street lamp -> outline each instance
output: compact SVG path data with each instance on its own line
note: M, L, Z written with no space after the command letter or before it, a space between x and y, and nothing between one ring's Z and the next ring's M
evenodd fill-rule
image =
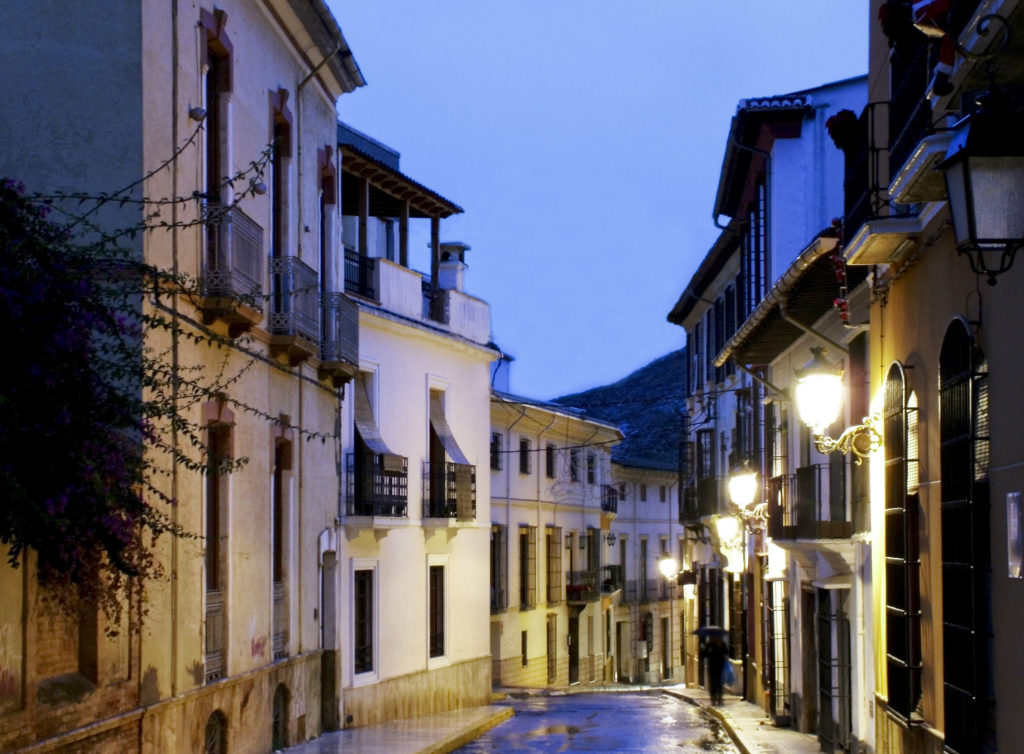
M838 419L842 406L842 368L824 359L825 349L811 346L812 360L802 369L797 369L796 399L798 412L802 421L812 430L816 449L821 453L826 454L836 451L846 454L853 453L858 464L880 446L881 438L876 426L880 418L876 415L865 417L862 424L849 427L836 438L825 435L826 428Z
M660 573L667 580L672 580L677 578L680 572L679 564L677 560L665 552L659 560L657 565Z
M757 474L747 466L744 470L731 476L728 483L729 496L732 502L742 510L749 508L754 501L757 493Z
M1024 242L1024 113L992 112L985 109L985 102L979 98L980 109L961 120L957 126L944 160L939 166L944 175L958 253L967 256L972 270L977 274L985 274L989 285L996 285L996 276L1010 269L1016 253Z

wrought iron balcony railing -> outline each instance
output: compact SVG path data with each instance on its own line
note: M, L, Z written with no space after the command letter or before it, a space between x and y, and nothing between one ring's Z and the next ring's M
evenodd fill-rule
M456 518L461 521L475 520L476 512L476 487L475 466L470 464L459 464L450 462L434 463L425 462L423 468L424 517L433 518Z
M601 567L601 592L606 595L621 589L623 585L623 570L621 565L606 565Z
M423 308L422 315L425 319L445 324L449 323L449 302L446 290L435 287L428 279L424 278L421 283L423 300Z
M269 262L271 285L271 306L268 327L269 332L273 335L300 336L313 343L318 343L320 326L318 314L318 277L316 271L295 256L271 256Z
M845 490L845 463L832 465L822 464L798 468L795 474L778 476L769 480L768 535L778 541L832 539L848 539L852 534L853 526L846 511Z
M597 584L598 570L586 570L584 571L571 571L566 573L566 599L568 603L591 602L597 600L600 596L600 591Z
M610 485L602 485L601 511L607 513L617 513L618 497L618 490L614 487Z
M199 288L200 298L199 304L208 323L219 318L227 321L232 328L233 335L250 327L261 319L263 308L262 270L263 252L263 229L239 208L223 206L209 201L203 209L203 220L206 233Z
M376 264L376 259L365 256L352 249L345 248L345 292L376 300L377 294L374 282L374 275Z
M341 292L325 293L321 300L320 370L322 378L331 377L337 382L343 382L354 377L358 370L359 350L359 318L358 305Z
M499 612L506 609L508 606L506 590L502 588L492 585L490 589L490 608L491 612Z
M387 455L382 453L367 453L357 460L355 452L346 455L347 480L346 515L353 516L407 517L407 458L400 456Z

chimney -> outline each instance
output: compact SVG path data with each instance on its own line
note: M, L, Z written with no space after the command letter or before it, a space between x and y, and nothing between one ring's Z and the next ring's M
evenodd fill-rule
M467 244L460 242L442 242L440 245L439 288L446 290L464 291L464 273L467 267L463 256L471 247Z

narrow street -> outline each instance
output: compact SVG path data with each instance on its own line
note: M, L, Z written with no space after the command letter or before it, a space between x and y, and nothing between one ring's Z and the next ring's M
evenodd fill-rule
M558 696L531 696L511 699L516 715L457 751L465 753L530 751L535 752L738 752L719 722L698 707L657 692L635 693L593 693Z

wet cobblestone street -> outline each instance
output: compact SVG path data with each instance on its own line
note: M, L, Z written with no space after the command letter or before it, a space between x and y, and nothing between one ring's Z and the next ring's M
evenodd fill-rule
M657 692L640 693L587 693L559 696L533 696L510 699L516 715L457 751L466 754L493 752L716 752L733 754L738 751L719 721L698 707Z

